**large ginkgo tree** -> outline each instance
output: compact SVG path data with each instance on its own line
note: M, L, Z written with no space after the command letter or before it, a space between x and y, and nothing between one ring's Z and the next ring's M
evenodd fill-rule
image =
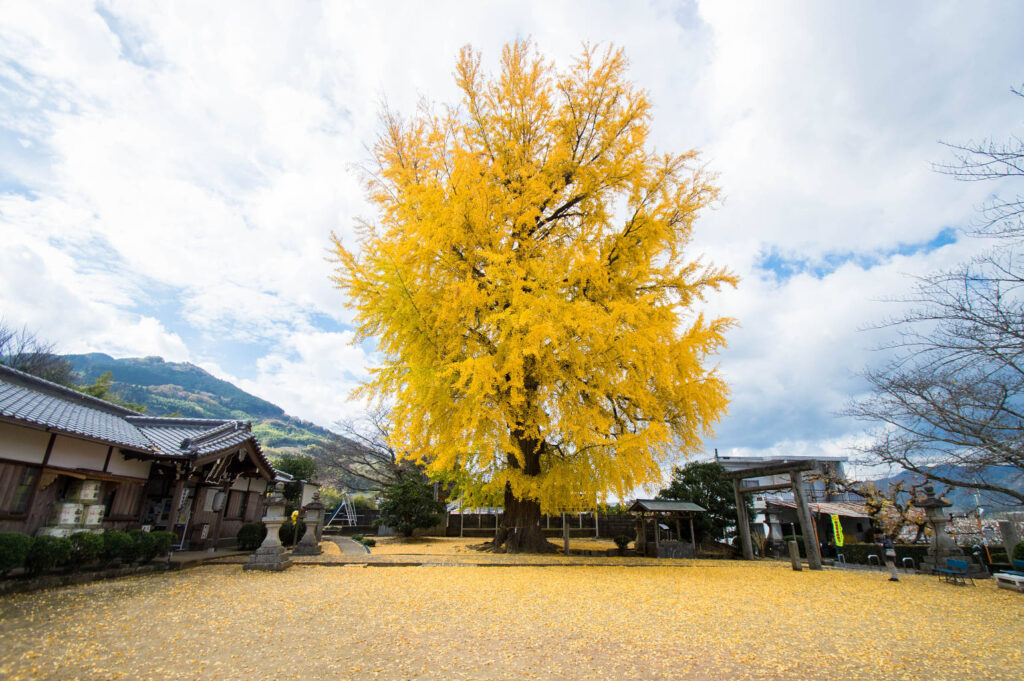
M422 107L408 121L386 110L365 179L378 216L359 225L358 249L345 247L335 234L336 281L354 310L360 339L375 338L382 360L362 392L392 405L390 443L399 456L419 462L431 477L454 482L466 502L504 506L494 548L509 551L548 551L541 529L541 514L592 508L611 493L623 499L639 486L660 483L662 466L671 458L694 451L727 409L727 387L707 358L722 347L731 319L707 319L695 309L709 290L736 283L732 274L684 254L696 217L717 195L695 152L657 154L648 143L650 108L646 95L626 79L627 62L621 50L588 48L566 69L560 71L524 40L505 47L497 75L485 75L477 52L463 48L454 73L463 98L459 106Z

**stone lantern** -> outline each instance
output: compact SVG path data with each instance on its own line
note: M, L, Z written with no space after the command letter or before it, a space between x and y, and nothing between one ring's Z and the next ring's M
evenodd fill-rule
M945 568L947 558L963 558L962 552L945 530L948 521L943 510L953 505L935 496L933 485L927 485L924 489L926 495L923 500L915 501L915 505L925 511L927 523L932 530L932 541L929 546L926 557L921 566L923 571L929 571L936 567Z
M312 502L306 506L304 520L306 528L304 535L293 550L293 555L319 555L322 551L319 545L319 534L323 516L323 506L319 499L319 491L315 491Z
M267 535L259 548L250 556L249 561L245 564L244 569L266 570L279 571L287 569L292 563L279 539L279 530L285 519L284 510L286 501L282 493L282 483L277 483L268 490L268 497L266 501L265 515L263 521L267 529Z

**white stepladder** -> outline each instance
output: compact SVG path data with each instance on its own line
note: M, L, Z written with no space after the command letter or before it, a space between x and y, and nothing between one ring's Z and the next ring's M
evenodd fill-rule
M341 501L337 507L330 516L324 525L324 530L334 524L351 527L357 525L357 514L350 494L346 492L342 496Z

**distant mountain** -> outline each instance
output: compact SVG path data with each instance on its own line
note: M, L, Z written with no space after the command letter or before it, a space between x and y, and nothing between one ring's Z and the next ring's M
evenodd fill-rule
M91 384L108 370L113 376L113 390L124 401L145 405L147 414L158 416L177 415L183 417L252 420L254 432L263 448L271 455L294 453L311 445L320 445L332 435L329 431L312 423L288 415L280 407L246 392L229 382L217 378L201 368L191 364L166 362L161 357L128 358L116 359L101 352L81 355L64 355L71 363L80 384Z
M973 491L963 488L954 488L944 497L953 505L952 510L959 512L975 509L978 503L988 512L1011 510L1020 510L1020 505L1015 500L1004 495L997 495L991 492L980 491L978 500L976 500ZM1008 466L990 466L985 471L985 478L991 483L1011 489L1024 491L1024 474L1020 469ZM923 478L920 474L903 471L898 474L890 477L872 481L880 488L902 481L908 484L919 484ZM934 469L936 474L955 479L966 479L967 475L958 472L956 468L951 466L939 466ZM933 482L937 494L946 488L945 483Z

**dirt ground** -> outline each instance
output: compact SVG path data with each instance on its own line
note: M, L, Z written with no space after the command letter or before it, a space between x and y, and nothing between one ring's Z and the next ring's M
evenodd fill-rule
M282 573L244 572L238 564L225 564L0 598L0 679L604 679L627 680L682 679L982 679L1016 681L1024 677L1024 596L981 582L975 587L954 587L924 576L907 576L894 585L879 571L794 572L779 564L730 562L677 564L656 567L601 564L554 566L509 565L335 566L307 562Z

